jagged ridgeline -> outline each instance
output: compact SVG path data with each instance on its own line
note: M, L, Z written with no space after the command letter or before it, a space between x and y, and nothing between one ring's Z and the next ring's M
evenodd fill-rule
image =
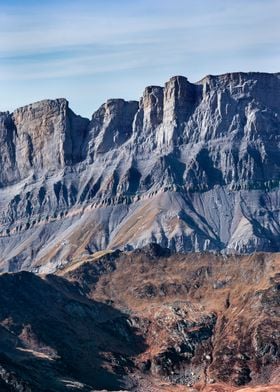
M212 251L243 252L280 250L280 190L280 74L252 73L233 73L219 76L208 76L194 84L180 76L171 78L164 87L152 86L146 88L140 102L110 99L98 109L89 120L73 114L65 99L47 100L22 107L14 112L0 114L0 175L1 271L24 269L43 272L52 272L62 265L97 251L108 249L130 249L154 242L178 251Z

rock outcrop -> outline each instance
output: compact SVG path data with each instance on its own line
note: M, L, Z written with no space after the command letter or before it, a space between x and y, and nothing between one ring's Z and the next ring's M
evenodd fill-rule
M12 113L0 113L0 244L1 254L0 267L3 272L24 269L39 271L53 271L61 265L72 261L79 255L106 249L128 249L140 247L150 242L156 242L177 251L205 250L229 252L280 251L280 190L279 186L280 172L280 74L250 73L233 73L217 76L208 76L195 84L180 76L174 77L162 87L154 86L146 88L139 102L110 99L93 114L91 121L75 115L69 108L66 100L43 101L19 109Z

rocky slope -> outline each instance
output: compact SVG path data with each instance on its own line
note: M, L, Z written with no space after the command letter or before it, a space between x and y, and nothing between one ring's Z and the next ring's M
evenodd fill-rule
M0 270L5 271L27 270L51 272L83 255L106 249L135 249L153 241L177 251L217 250L227 252L280 251L279 196L280 162L279 158L280 128L280 74L250 73L233 73L217 76L208 76L194 85L182 76L172 77L163 87L153 86L146 88L140 101L109 100L98 109L89 120L77 116L69 108L66 100L43 101L19 109L12 113L0 113L0 247L1 251Z
M232 392L236 391L253 392L280 392L280 274L280 254L256 254L249 256L227 256L208 254L175 254L154 244L141 250L126 252L115 252L61 269L58 274L39 277L27 272L0 275L0 386L12 392L67 391L121 390L143 392L177 391L192 392Z
M131 358L144 350L144 343L142 338L136 334L135 329L129 321L128 316L108 305L89 300L77 286L54 276L48 276L43 279L29 272L21 272L17 274L5 274L0 276L0 296L1 300L0 319L0 391L41 392L75 391L80 390L88 392L98 389L120 390L134 386L134 381L127 375L132 365Z

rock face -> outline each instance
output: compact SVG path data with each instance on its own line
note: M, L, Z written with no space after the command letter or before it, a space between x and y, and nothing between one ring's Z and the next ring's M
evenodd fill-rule
M6 113L1 114L1 146L3 146L3 150L1 154L2 161L1 170L2 174L1 189L27 179L30 175L35 179L39 178L43 175L57 173L68 165L73 165L79 162L83 159L83 146L84 140L87 134L87 128L89 121L76 116L68 107L67 101L63 99L58 99L54 101L48 100L36 103L16 110L11 116Z
M53 271L61 265L72 261L79 255L106 249L127 249L141 247L150 242L156 242L177 251L190 251L215 250L227 252L280 251L280 204L280 161L279 157L280 139L280 74L250 73L233 73L217 76L208 76L194 85L182 76L173 77L163 87L153 86L146 88L139 102L110 99L93 114L91 121L75 115L69 108L66 100L44 101L21 108L12 113L0 113L0 242L1 256L0 267L2 271L26 269L37 271Z

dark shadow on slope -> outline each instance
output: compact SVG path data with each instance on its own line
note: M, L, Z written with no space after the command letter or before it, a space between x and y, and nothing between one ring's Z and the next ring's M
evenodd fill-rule
M89 300L81 291L81 287L56 276L48 276L44 279L27 272L22 272L15 274L5 274L0 277L0 324L4 327L0 329L0 364L8 374L14 374L15 381L29 384L32 391L61 391L66 390L67 379L87 385L82 390L102 389L115 390L124 389L130 381L127 375L129 371L133 366L132 357L140 353L146 348L142 339L131 325L126 315L107 305Z

